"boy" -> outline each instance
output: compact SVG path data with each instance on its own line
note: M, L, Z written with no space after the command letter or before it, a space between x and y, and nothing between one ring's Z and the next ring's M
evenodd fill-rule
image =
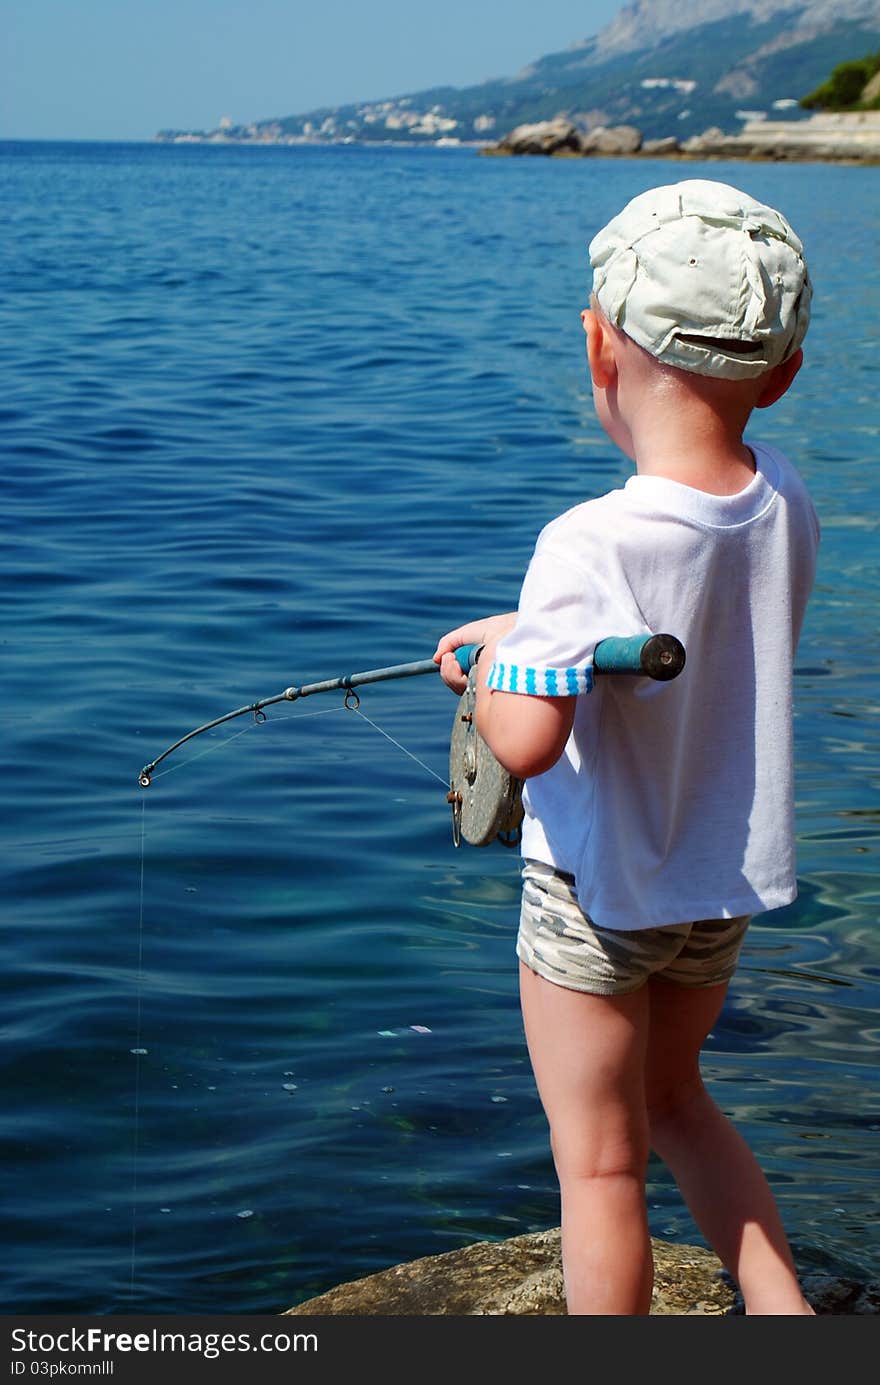
M518 612L470 623L442 637L435 654L445 681L459 694L465 683L451 652L464 643L484 644L478 667L477 728L501 763L525 781L523 903L517 944L525 1032L561 1189L563 1270L569 1314L648 1314L654 1272L644 1197L649 1149L667 1162L701 1230L739 1285L749 1314L809 1315L772 1193L752 1154L701 1084L699 1052L720 1011L750 915L789 903L796 895L793 840L792 661L815 569L819 525L802 481L779 450L742 440L750 413L781 398L800 367L812 293L800 241L780 214L720 182L690 180L636 196L591 242L592 306L582 313L596 412L607 433L637 465L626 486L571 509L543 529L524 581ZM592 677L592 650L603 636L674 633L686 647L687 665L676 681Z

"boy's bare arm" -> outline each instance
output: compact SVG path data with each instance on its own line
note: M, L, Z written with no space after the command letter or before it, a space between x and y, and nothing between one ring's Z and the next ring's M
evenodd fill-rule
M495 691L487 688L486 679L494 659L495 647L501 634L486 639L484 649L477 666L477 692L476 721L477 729L499 762L516 778L527 779L548 771L561 756L572 729L576 705L576 696L550 697Z

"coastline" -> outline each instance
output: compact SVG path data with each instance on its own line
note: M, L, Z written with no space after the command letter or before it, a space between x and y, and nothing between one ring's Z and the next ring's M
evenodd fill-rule
M147 142L157 144L184 145L198 145L245 148L288 148L292 147L333 148L347 147L358 148L402 148L424 150L474 149L480 151L491 148L491 141L447 138L420 141L401 139L368 140L352 138L338 139L323 139L312 137L295 137L256 139L240 139L228 137L216 137L182 136L171 138L155 134Z
M682 162L729 160L748 162L776 162L829 163L865 167L880 165L880 110L821 114L800 120L778 121L756 120L748 123L735 135L714 127L680 142L674 135L645 140L637 127L626 125L583 129L564 116L517 127L497 141L460 139L449 137L420 141L405 139L364 140L352 137L341 139L322 139L313 135L260 138L238 138L224 134L154 135L149 143L244 148L315 148L346 147L362 149L470 150L487 157L534 156L575 159L594 157L670 160Z

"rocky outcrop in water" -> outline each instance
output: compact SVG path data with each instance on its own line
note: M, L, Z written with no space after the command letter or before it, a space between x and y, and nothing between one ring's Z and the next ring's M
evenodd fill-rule
M399 1265L337 1287L287 1310L287 1315L412 1316L565 1315L559 1232L558 1228L495 1242L479 1242L465 1248ZM655 1280L651 1314L715 1316L743 1314L742 1303L716 1256L706 1249L654 1240ZM880 1313L880 1286L813 1273L802 1278L804 1293L819 1314L863 1315Z
M738 134L728 134L716 126L680 143L674 136L646 141L635 126L623 125L582 130L565 117L515 128L498 143L487 147L483 153L502 155L539 154L553 156L642 156L647 157L765 159L780 161L801 160L880 163L880 110L849 113L823 113L801 121L752 121Z
M598 126L582 137L581 150L582 154L609 155L626 155L638 153L643 143L641 131L632 125L609 126Z
M552 120L516 126L495 145L489 147L489 152L514 155L550 155L562 153L579 154L583 152L581 134L574 124L561 116Z
M485 153L508 155L588 155L592 154L611 155L635 154L642 145L642 133L633 126L625 125L613 127L600 126L588 131L581 130L565 117L560 116L552 120L517 126L498 143L487 147Z

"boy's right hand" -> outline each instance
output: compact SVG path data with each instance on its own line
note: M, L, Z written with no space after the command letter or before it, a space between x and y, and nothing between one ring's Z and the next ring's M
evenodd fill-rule
M472 621L447 633L440 638L433 658L440 666L440 675L446 685L459 696L464 692L469 678L462 670L454 656L455 650L465 645L481 645L501 638L515 626L518 612L510 612Z

